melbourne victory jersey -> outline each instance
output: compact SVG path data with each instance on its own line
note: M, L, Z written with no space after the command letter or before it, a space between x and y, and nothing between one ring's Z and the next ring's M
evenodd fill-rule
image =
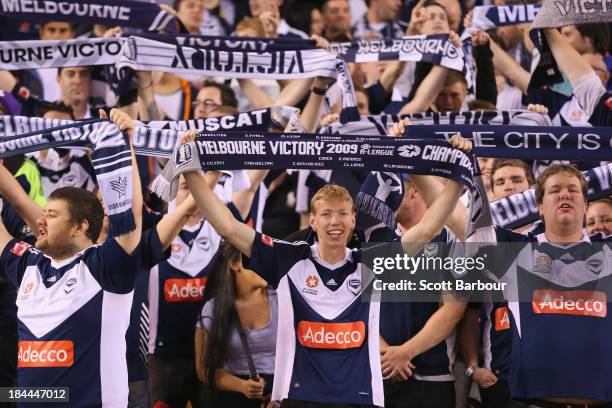
M310 246L305 242L291 243L274 240L267 236L257 233L252 246L252 255L245 266L255 271L277 289L279 308L279 317L274 384L272 400L288 399L328 403L360 404L384 406L379 349L379 302L362 300L363 290L373 282L373 274L360 263L361 252L346 249L345 259L333 266L320 259L317 245Z
M612 253L609 239L599 234L589 238L585 233L582 241L565 245L549 243L544 233L522 235L500 228L491 227L480 230L468 239L474 242L516 242L523 243L521 247L509 251L507 246L485 247L482 251L491 251L498 261L497 266L492 272L499 276L501 282L507 283L504 294L507 299L513 333L509 378L509 387L513 398L567 397L612 401L612 350L608 341L612 336L612 318L608 312L610 288L612 284Z
M70 406L76 407L109 406L126 406L128 398L128 387L125 336L129 321L135 272L139 269L140 260L138 254L128 255L114 239L109 239L101 245L95 245L87 248L68 259L57 263L25 243L13 240L5 248L0 259L0 277L5 277L19 287L17 295L19 344L18 349L18 385L24 387L69 387Z

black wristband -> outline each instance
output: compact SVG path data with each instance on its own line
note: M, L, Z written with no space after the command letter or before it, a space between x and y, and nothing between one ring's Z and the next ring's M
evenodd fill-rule
M314 94L321 96L325 96L327 89L320 88L316 87L312 87L311 90Z

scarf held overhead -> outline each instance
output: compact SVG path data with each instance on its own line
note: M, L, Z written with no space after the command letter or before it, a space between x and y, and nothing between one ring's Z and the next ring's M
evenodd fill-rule
M32 21L65 21L73 23L100 24L109 27L117 26L138 28L149 31L155 31L165 28L170 22L174 20L174 16L163 10L156 3L131 0L31 0L1 0L0 5L0 15L13 19Z
M334 43L330 44L330 50L347 62L357 62L355 63L378 61L420 61L427 62L462 72L464 65L463 50L454 46L448 39L449 35L442 35L422 35L393 39L389 38L373 41L363 41L359 40L342 43Z
M121 52L123 40L119 38L92 38L88 39L42 41L10 41L0 42L0 69L7 70L50 68L82 66L107 65L114 64Z
M37 132L28 133L15 140L11 140L0 142L0 158L56 147L69 146L78 146L93 150L93 154L91 159L107 213L109 217L109 234L115 236L127 233L135 229L135 222L132 211L132 195L133 189L131 152L129 142L125 133L120 131L112 122L95 119L66 125Z
M475 31L481 31L492 30L502 26L515 25L534 21L541 6L537 4L517 4L515 5L493 6L477 6L473 8L472 27Z
M556 28L571 25L575 25L612 22L612 4L609 5L607 0L551 0L545 2L539 11L529 34L538 52L534 54L534 59L532 63L532 74L529 85L529 89L536 89L542 86L562 82L563 78L542 30L546 28Z
M136 154L159 157L170 157L178 139L180 132L189 129L195 129L206 132L239 130L244 131L266 131L271 127L277 127L284 128L294 115L298 112L297 108L282 106L244 112L233 115L185 121L166 121L138 122L132 142ZM17 116L0 116L0 158L21 153L42 150L47 141L37 137L23 136L24 134L40 132L56 127L79 123L74 121ZM74 144L69 143L67 147L76 148L86 148L77 137Z
M578 158L591 161L606 161L610 159L612 150L612 135L608 128L600 128L521 126L469 125L434 125L430 126L407 126L404 137L418 139L447 139L456 134L473 141L474 145L473 152L475 156L498 158L516 158L526 160L574 160Z
M331 55L328 51L321 49L296 50L268 49L264 52L246 51L230 47L222 47L225 43L216 48L201 48L161 42L139 37L130 37L124 45L123 50L117 65L119 69L127 67L135 70L160 71L182 74L195 74L207 76L220 76L230 78L291 79L301 79L319 76L336 79L343 93L343 111L341 115L341 121L358 120L358 114L355 93L348 69L344 61Z
M359 169L409 172L419 174L433 174L458 180L472 187L473 163L471 157L458 150L452 149L447 142L438 140L418 141L384 137L347 137L305 134L243 133L229 133L200 134L194 142L178 146L163 172L156 178L150 189L165 200L171 200L176 194L178 186L178 177L182 172L209 169L213 170L235 168L290 169ZM432 150L445 150L448 154L434 159L431 155Z

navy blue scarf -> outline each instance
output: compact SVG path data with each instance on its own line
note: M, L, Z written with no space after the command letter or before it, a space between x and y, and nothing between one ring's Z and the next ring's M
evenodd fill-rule
M73 23L99 24L111 27L117 26L138 28L149 31L161 30L174 20L173 16L160 8L156 3L131 0L9 0L0 2L0 15L13 19L32 21L65 21Z
M0 143L0 158L8 157L29 152L64 146L76 146L93 150L92 161L97 180L109 218L109 235L115 236L127 233L135 229L135 222L132 211L132 195L133 191L131 151L127 135L119 130L112 122L95 119L76 123L72 123L42 131L23 134L16 138L4 138Z
M482 157L505 158L516 158L526 160L573 160L577 159L593 161L606 161L611 158L612 134L608 128L554 127L532 126L502 126L480 125L434 125L430 126L410 126L406 128L405 137L417 139L445 139L457 134L474 142L474 155Z
M483 31L492 30L502 26L515 25L534 21L541 6L537 4L518 4L514 5L494 6L477 6L473 8L472 24L472 28L477 31Z
M397 171L428 175L432 174L456 180L474 188L473 177L475 166L472 157L452 148L445 140L408 140L399 138L379 137L338 137L323 135L302 134L246 133L235 132L233 133L204 133L199 135L195 142L178 146L165 169L150 188L165 200L171 200L176 194L178 176L183 172L204 169L216 170L241 168L286 169L363 169L383 171ZM429 156L433 150L439 152L439 156L434 159Z
M135 153L141 155L160 157L169 157L177 142L179 133L188 129L195 129L208 132L219 131L266 131L272 128L284 128L292 117L298 112L298 108L279 106L270 108L243 112L233 115L185 121L163 121L137 122L133 142ZM0 117L0 143L1 156L4 151L12 151L17 148L29 151L40 150L34 142L25 140L20 140L24 134L41 132L59 126L72 125L74 121L8 115ZM67 147L76 148L88 147L78 141L73 145L71 144Z

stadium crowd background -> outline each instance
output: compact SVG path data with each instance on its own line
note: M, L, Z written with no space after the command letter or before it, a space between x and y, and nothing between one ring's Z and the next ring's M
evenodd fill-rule
M268 262L281 254L266 252L267 237L314 243L319 221L313 221L314 208L298 198L299 175L296 171L248 170L246 179L209 171L201 181L194 174L182 179L176 201L169 206L145 189L165 164L153 158L137 156L136 160L144 198L142 217L141 265L134 277L126 356L117 356L127 364L128 407L273 406L281 401L270 401L275 372L275 358L286 358L279 345L297 341L277 324L284 305L274 289L282 283ZM400 303L380 306L381 359L359 356L370 364L352 373L376 389L376 380L369 368L382 364L385 407L529 406L534 407L611 406L612 402L589 391L612 389L611 321L604 315L607 327L592 336L602 336L608 347L593 344L593 353L578 367L572 366L574 347L590 347L589 343L550 345L569 364L564 369L602 373L599 377L585 379L590 385L565 384L557 366L547 361L538 373L528 372L519 382L543 376L570 390L565 394L547 394L547 382L535 391L528 385L507 385L513 359L513 335L517 321L506 304L484 304L442 300L424 305ZM549 41L566 51L557 61L567 80L561 86L528 92L533 45L528 36L529 24L513 25L471 34L476 71L476 94L470 94L463 73L425 63L386 61L349 64L360 115L526 109L551 117L554 125L610 126L607 100L612 64L609 24L601 23L548 30ZM75 120L99 117L99 109L121 108L109 116L124 129L133 129L132 121L201 119L274 106L297 106L303 110L302 125L310 133L338 120L342 95L328 78L289 80L182 77L166 72L138 72L137 85L128 96L117 97L99 67L68 67L0 72L0 114ZM183 32L194 35L314 38L319 46L356 39L371 40L408 35L461 33L471 25L473 6L519 4L514 1L402 0L329 0L321 2L278 0L179 0L161 2L179 18ZM91 229L98 212L87 196L65 187L97 192L97 184L89 156L77 150L53 149L5 159L0 167L0 193L3 199L2 220L11 236L30 243L53 258L62 233L73 234L68 227L85 219ZM18 382L17 369L28 379L28 364L22 364L26 344L18 343L17 293L25 269L15 275L17 244L3 238L0 278L0 387L20 385L67 386L74 390L102 381L63 373L77 368L53 368L47 383ZM447 208L459 198L451 183L403 177L404 196L396 213L399 233L421 230L427 221L433 223L436 198L445 199ZM490 201L532 188L538 176L556 177L546 171L554 162L477 158ZM36 23L0 17L0 34L2 41L59 40L113 36L134 30L54 21ZM337 225L324 233L352 248L367 239L390 242L398 239L394 231L377 234L370 224L353 226L345 208L325 207ZM335 171L326 179L347 189L327 186L318 197L311 187L308 197L341 206L358 193L369 171ZM312 257L324 267L313 266L305 286L335 286L353 272L341 270L354 261L347 255L330 264L315 250ZM612 202L609 198L588 204L584 221L585 235L608 237L612 229ZM335 400L328 395L345 395L335 387L323 391L304 382L310 400L295 397L285 400L282 406L371 406L378 400L357 404L353 398ZM457 214L443 218L434 235L415 236L441 242L465 238L451 225ZM555 170L579 181L580 171L600 164L575 161ZM235 218L257 228L258 234L232 240L227 237L242 229L227 223ZM89 388L87 401L72 399L69 406L101 406L101 392ZM49 284L61 279L63 264L46 264ZM103 243L109 226L105 223L83 241ZM559 332L572 331L575 321L563 316L552 323ZM124 253L108 245L119 269L131 265ZM303 250L274 241L277 250L290 257ZM227 206L208 205L212 187ZM59 201L72 204L68 215L48 204ZM120 391L103 406L125 406ZM520 234L537 234L538 225L521 228ZM94 371L104 364L96 354L90 367ZM239 252L253 255L251 271ZM291 381L292 360L281 367ZM66 226L52 224L59 211ZM580 200L569 187L567 201ZM240 331L246 333L250 350L246 351ZM510 395L510 389L529 390L522 395ZM193 200L188 191L205 191ZM324 362L321 371L338 369ZM606 257L605 269L610 271L612 259ZM459 142L455 146L469 152L469 147ZM130 244L117 240L125 252ZM251 378L254 366L260 378Z

